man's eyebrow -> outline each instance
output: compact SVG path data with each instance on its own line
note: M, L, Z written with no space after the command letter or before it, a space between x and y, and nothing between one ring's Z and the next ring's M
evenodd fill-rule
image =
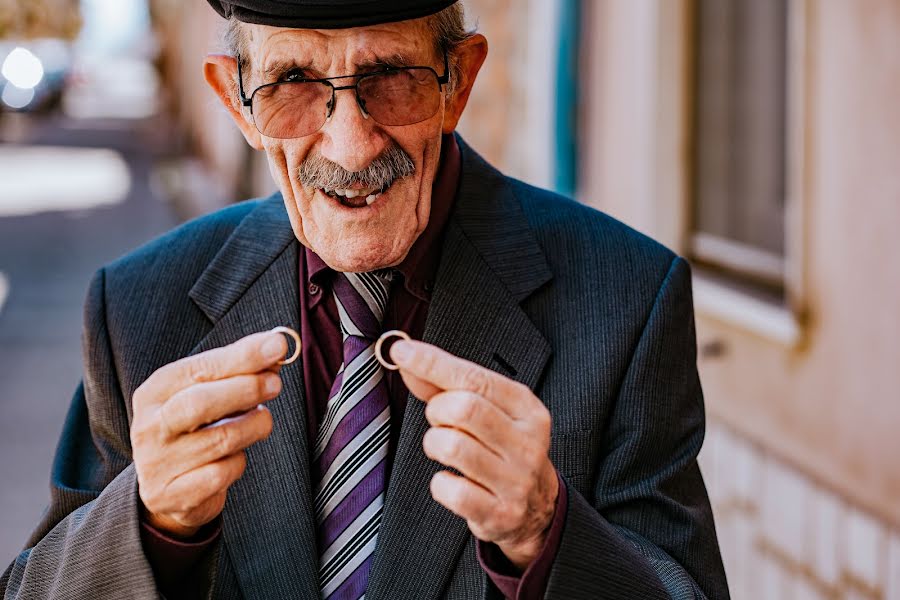
M268 64L262 73L263 82L272 82L280 80L283 76L292 71L302 71L311 79L317 79L325 77L322 73L313 68L311 61L304 62L291 59L285 60L275 60ZM396 68L416 65L416 61L410 59L408 55L401 53L395 53L390 55L373 57L359 62L355 64L356 74L386 68Z
M277 81L286 74L292 71L299 71L308 72L313 71L311 62L302 63L294 60L278 60L272 62L263 70L262 75L264 81L267 82Z
M413 66L415 62L406 55L401 53L397 53L387 56L378 56L358 62L356 66L358 72L373 70L381 68L393 68Z

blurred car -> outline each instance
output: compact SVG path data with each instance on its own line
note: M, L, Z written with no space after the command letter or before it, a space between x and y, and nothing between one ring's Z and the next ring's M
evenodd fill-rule
M14 41L6 40L0 41L0 111L35 112L49 112L55 110L60 104L64 90L73 68L73 53L71 43L62 39L45 38L32 40Z

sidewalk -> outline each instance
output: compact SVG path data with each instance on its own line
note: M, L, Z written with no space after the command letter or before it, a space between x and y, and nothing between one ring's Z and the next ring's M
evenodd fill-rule
M81 330L83 301L89 279L97 268L179 223L174 209L158 197L150 183L154 157L161 152L159 140L154 141L125 125L99 124L91 129L59 123L32 132L25 143L32 145L76 146L112 149L120 153L130 173L131 189L121 203L93 208L83 208L0 218L0 272L8 285L8 297L0 309L0 457L0 573L15 558L46 505L52 457L69 402L81 376ZM42 176L56 188L65 170L47 163L36 170L38 183ZM34 173L16 174L20 178L35 177ZM5 199L0 195L0 210Z

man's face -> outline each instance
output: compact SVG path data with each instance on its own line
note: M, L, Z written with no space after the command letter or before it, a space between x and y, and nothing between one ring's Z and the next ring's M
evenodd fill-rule
M329 266L341 271L361 272L400 264L429 221L432 185L437 170L445 124L446 97L440 92L440 108L433 117L413 125L383 126L363 114L351 89L336 92L336 104L330 117L319 131L297 139L278 139L262 136L248 140L266 150L270 170L281 190L294 231L300 242L314 250ZM370 72L384 65L419 66L431 66L439 75L444 73L443 58L438 56L425 19L341 30L299 30L244 24L252 73L243 75L247 95L258 86L292 76L283 69L296 64L295 77L322 78ZM380 159L396 166L381 183L388 188L370 205L357 198L354 202L319 187L330 178L361 172ZM370 187L371 182L354 176L350 195ZM335 86L351 85L355 80L336 80ZM390 154L395 160L384 160Z

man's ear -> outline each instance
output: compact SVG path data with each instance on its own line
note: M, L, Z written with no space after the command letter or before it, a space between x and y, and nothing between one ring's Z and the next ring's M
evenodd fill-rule
M204 62L204 74L206 81L220 100L241 131L249 145L257 150L263 150L262 137L256 127L249 119L249 111L241 106L236 82L237 70L237 62L234 57L226 55L211 55L207 56Z
M480 34L476 34L456 47L454 51L455 57L458 62L458 68L457 73L458 79L455 83L453 93L447 101L443 125L443 134L452 133L456 128L466 106L475 81L488 53L488 44L486 38Z

